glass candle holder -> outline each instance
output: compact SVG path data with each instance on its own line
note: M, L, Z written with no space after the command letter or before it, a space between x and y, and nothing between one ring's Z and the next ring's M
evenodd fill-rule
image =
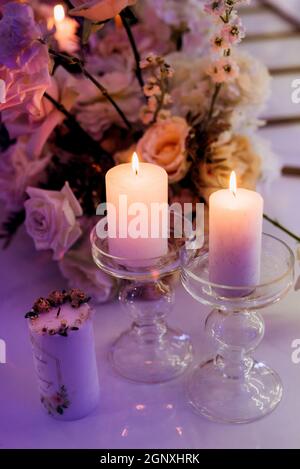
M208 251L185 250L183 258L182 282L187 291L199 302L214 308L206 319L205 330L217 349L215 357L196 367L188 383L188 392L190 402L198 412L212 420L230 423L247 423L261 418L273 411L281 400L283 388L279 376L263 362L254 359L250 353L256 348L263 338L265 327L263 319L257 310L277 302L289 291L294 279L294 254L287 245L271 235L263 234L261 262L260 284L247 287L248 291L245 295L245 287L235 287L210 283L209 276Z
M180 252L184 242L183 238L177 238L171 229L167 253L159 258L133 260L117 257L110 254L108 239L102 239L97 236L97 230L95 226L91 233L92 255L97 266L105 272L123 281L119 294L119 300L122 306L129 314L133 321L130 329L122 333L112 346L110 353L110 358L114 368L120 375L135 382L158 383L170 380L184 372L192 361L192 348L189 336L181 331L170 328L166 322L166 317L172 310L174 303L174 291L172 283L168 278L180 270Z

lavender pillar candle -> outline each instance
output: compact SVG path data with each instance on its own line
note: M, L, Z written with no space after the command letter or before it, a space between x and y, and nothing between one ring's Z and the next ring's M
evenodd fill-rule
M29 329L33 352L35 367L39 385L41 402L49 414L62 420L74 420L84 417L97 406L99 395L99 387L95 351L91 307L87 304L88 298L80 290L72 290L68 293L54 291L48 298L40 298L26 316L29 320Z
M252 286L258 284L260 277L260 265L262 234L263 204L263 199L258 193L244 189L236 189L234 172L231 177L231 189L218 191L212 194L209 201L209 277L211 282L234 287ZM250 290L223 290L219 292L225 296L237 296L247 294Z

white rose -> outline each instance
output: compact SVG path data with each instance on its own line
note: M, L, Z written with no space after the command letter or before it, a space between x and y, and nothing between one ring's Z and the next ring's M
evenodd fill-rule
M62 258L67 250L71 247L80 236L82 232L76 217L82 216L82 209L69 186L67 181L61 191L50 191L32 187L29 187L26 192L31 198L25 202L26 216L25 224L28 233L33 239L37 250L53 249L53 259L57 260Z

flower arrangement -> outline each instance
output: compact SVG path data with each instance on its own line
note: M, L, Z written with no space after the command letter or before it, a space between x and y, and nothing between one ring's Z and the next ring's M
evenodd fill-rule
M248 0L185 0L76 0L66 1L63 6L69 26L64 29L53 16L53 3L34 0L29 3L2 1L0 8L0 113L0 196L8 212L2 235L7 246L20 225L24 222L28 233L33 239L37 250L51 250L63 273L75 287L81 287L101 301L107 301L116 289L113 281L94 267L89 251L88 233L94 221L97 205L105 200L105 174L110 167L128 161L135 149L142 161L155 163L165 168L169 177L170 201L207 201L211 192L227 184L230 171L236 169L240 186L253 188L263 171L262 154L256 153L255 132L259 124L258 116L269 93L269 74L265 67L254 58L238 51L236 47L246 35L237 11L238 6Z

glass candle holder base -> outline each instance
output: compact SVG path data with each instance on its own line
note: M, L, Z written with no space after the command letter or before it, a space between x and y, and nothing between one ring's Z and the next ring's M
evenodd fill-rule
M232 285L218 285L211 282L209 276L208 252L199 253L190 251L185 253L182 281L185 288L198 302L215 307L205 321L205 331L216 349L214 358L198 366L194 371L188 383L189 401L198 412L211 420L228 423L246 423L258 420L273 411L282 399L283 388L279 376L263 362L254 360L251 355L263 338L265 328L263 317L256 311L277 302L287 293L293 284L295 259L291 250L281 241L269 235L263 234L260 284L249 286L247 295L244 287L232 287Z
M263 363L250 359L246 359L245 367L249 368L246 374L239 378L231 378L224 374L224 360L220 357L206 362L198 366L194 371L188 383L188 390L189 400L192 406L201 414L211 420L226 423L247 423L258 420L272 412L280 402L282 397L283 389L281 381L277 373Z
M148 383L159 383L171 380L183 373L190 364L192 356L190 338L181 332L168 328L164 332L158 343L157 336L150 330L141 332L137 326L133 325L132 329L125 332L115 341L110 352L110 359L115 370L124 377L132 381Z

